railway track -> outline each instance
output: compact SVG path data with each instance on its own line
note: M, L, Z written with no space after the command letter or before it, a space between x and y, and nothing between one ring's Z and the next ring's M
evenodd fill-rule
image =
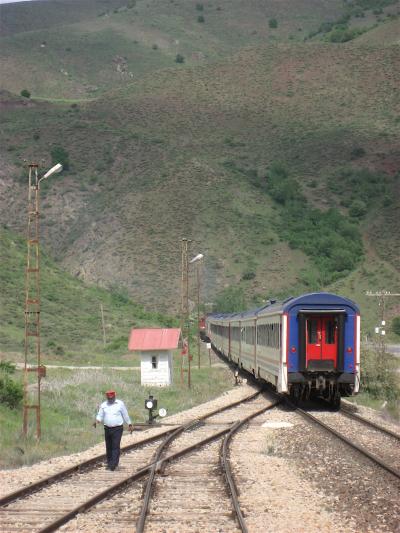
M70 468L30 486L3 497L0 501L0 518L4 532L43 532L54 531L81 513L101 502L103 509L113 505L109 499L114 494L118 494L125 488L137 482L134 489L141 500L141 489L140 480L150 473L154 464L153 457L160 444L160 439L166 439L170 443L172 434L176 436L184 431L187 426L176 426L151 437L124 448L121 468L112 473L102 468L104 454L95 458ZM234 402L209 413L191 423L199 425L198 429L206 427L204 421L236 407L246 405L244 402L253 402L258 393L249 396L243 400ZM214 433L212 437L198 440L196 446L204 444L204 440L214 440L228 431L227 425L217 432L211 423L208 427L213 427ZM188 445L179 452L174 452L163 460L169 462L188 452ZM132 524L132 513L128 521ZM140 507L137 502L136 508Z
M228 460L229 442L233 435L245 424L252 419L277 405L278 401L266 405L265 399L261 398L241 407L240 420L236 411L231 411L208 419L205 425L197 427L195 431L188 431L177 436L175 440L169 438L166 444L174 454L175 450L198 447L198 442L205 443L199 450L177 462L167 465L159 457L165 451L161 449L155 458L155 465L147 482L143 504L137 524L137 533L143 533L146 526L146 531L198 531L202 529L206 531L248 532L240 507L235 483ZM226 434L222 446L212 441ZM156 471L160 469L163 474L166 468L167 475L156 478ZM174 505L169 505L172 500Z
M378 424L355 413L348 408L342 406L340 412L346 416L377 430L390 436L400 441L400 434L394 432Z
M298 413L306 419L318 425L351 447L359 453L366 457L398 479L400 479L400 472L399 435L346 410L333 413L331 412L320 412L312 414L292 404L290 404ZM350 418L353 423L348 423ZM363 427L363 431L360 431L360 427Z

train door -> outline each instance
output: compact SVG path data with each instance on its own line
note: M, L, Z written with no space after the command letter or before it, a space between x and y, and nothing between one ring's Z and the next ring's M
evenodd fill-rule
M330 316L309 316L306 320L306 365L308 370L333 370L337 368L338 346L338 322L336 317Z

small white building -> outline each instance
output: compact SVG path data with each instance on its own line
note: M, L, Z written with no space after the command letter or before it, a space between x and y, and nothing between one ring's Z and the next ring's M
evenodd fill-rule
M180 328L148 328L144 329L132 329L128 346L129 350L134 351L139 353L141 357L141 384L145 386L168 386L172 384L173 380L173 350L178 348L181 332Z

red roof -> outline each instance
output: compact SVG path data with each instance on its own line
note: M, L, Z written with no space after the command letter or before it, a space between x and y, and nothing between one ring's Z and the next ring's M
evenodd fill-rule
M154 350L166 350L177 349L181 332L180 328L172 328L154 329L148 328L146 329L133 329L131 332L128 347L129 350L139 351Z

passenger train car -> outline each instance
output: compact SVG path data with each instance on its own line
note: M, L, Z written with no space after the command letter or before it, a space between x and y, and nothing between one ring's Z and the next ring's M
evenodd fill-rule
M340 397L358 393L360 380L360 315L358 306L350 300L333 294L320 292L307 294L280 302L272 300L264 306L254 310L235 314L209 314L206 319L206 333L216 350L258 378L274 384L278 392L287 393L296 401L314 396L322 396L336 407L340 405Z

